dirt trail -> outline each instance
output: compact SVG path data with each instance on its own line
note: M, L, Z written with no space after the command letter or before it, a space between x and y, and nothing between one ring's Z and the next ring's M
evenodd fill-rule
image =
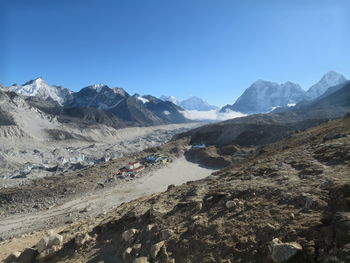
M163 191L167 189L168 185L172 184L179 185L188 181L201 179L210 175L214 170L208 169L187 161L182 157L162 168L135 180L123 183L114 187L96 190L81 197L70 201L61 205L53 207L49 210L36 212L23 215L14 215L3 219L0 223L0 236L6 239L11 236L18 236L35 231L39 231L46 228L58 227L67 223L75 222L84 218L96 216L118 206L122 203L157 192ZM0 251L0 258L4 256Z

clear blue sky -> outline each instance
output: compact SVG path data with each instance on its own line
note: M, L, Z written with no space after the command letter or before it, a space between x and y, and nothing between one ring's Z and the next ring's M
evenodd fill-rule
M185 98L192 95L199 95L209 102L220 106L234 101L254 80L261 79L283 82L288 80L299 82L305 89L317 81L327 70L335 70L350 78L350 8L349 1L327 0L254 1L246 0L74 0L0 0L0 83L7 86L13 83L21 84L40 75L50 84L61 85L74 90L96 83L105 83L112 87L117 86L125 88L129 93L160 95L174 95L180 98Z

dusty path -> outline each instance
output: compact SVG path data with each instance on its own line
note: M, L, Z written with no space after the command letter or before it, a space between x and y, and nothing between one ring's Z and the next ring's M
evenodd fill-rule
M179 185L188 181L201 179L210 175L214 170L203 168L196 164L187 161L182 157L164 167L136 180L123 183L115 187L97 190L80 198L72 200L62 205L56 206L48 210L22 215L14 215L3 219L0 223L0 236L7 238L13 236L18 236L35 231L39 231L48 228L56 227L88 217L93 217L101 213L106 212L122 203L157 192L165 191L170 184ZM0 259L8 254L0 243ZM33 239L29 239L34 243Z

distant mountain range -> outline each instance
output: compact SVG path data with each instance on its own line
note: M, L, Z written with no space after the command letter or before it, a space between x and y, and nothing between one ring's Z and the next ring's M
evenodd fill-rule
M159 98L163 100L164 101L169 101L181 107L186 110L208 111L218 109L218 107L208 104L207 102L200 98L195 96L193 96L187 99L182 101L178 101L176 97L172 96L164 96L164 95Z
M58 115L60 119L67 121L73 117L79 117L82 119L99 122L116 123L120 126L140 126L156 125L174 123L181 123L190 121L181 114L182 108L169 101L164 101L150 95L142 96L135 94L131 96L124 89L116 87L111 88L104 84L91 85L82 89L78 92L74 92L60 86L51 86L42 78L38 78L21 85L13 85L3 89L22 95L30 105L34 106L47 113Z
M244 117L227 120L223 122L203 126L178 135L177 138L188 137L193 145L197 144L218 145L236 144L241 146L262 145L275 142L298 131L306 129L320 124L334 118L339 118L350 112L350 80L345 83L329 88L327 92L315 99L310 101L304 101L298 104L294 107L290 107L280 112L273 112L262 114L254 114Z
M227 105L220 110L221 112L232 111L242 112L248 114L269 112L277 108L283 108L293 106L303 101L310 101L316 99L327 91L329 88L340 85L346 82L347 80L344 76L334 71L330 71L322 77L321 80L312 86L306 91L303 90L300 85L289 81L285 83L281 84L269 81L259 80L255 82L247 89L244 92L236 101L233 105Z
M2 91L14 92L22 96L28 104L41 110L46 113L55 115L61 122L73 122L77 117L80 121L96 123L103 123L115 127L138 126L144 126L187 122L191 120L222 120L247 114L264 113L274 111L285 111L292 107L300 107L335 92L347 83L347 79L342 75L331 70L306 91L298 84L288 81L282 84L264 80L255 81L232 105L227 105L220 109L208 103L202 99L194 96L182 101L173 96L162 96L158 98L151 95L142 96L138 94L130 95L123 88L117 87L112 88L104 84L98 84L87 86L76 92L70 90L61 86L50 85L41 77L27 82L22 85L15 84L9 87L1 87Z

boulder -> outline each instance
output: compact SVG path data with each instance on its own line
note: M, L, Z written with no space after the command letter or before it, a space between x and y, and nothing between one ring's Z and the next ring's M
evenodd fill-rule
M164 246L165 242L166 241L162 241L157 243L153 245L152 246L150 252L150 254L151 258L155 259L158 255L162 247Z
M149 263L148 258L146 257L140 257L135 259L134 258L133 263Z
M75 245L77 246L81 246L92 239L89 234L85 233L85 234L83 233L78 234L75 238Z
M21 254L21 253L17 251L12 253L3 261L6 263L11 263L16 261L17 259Z
M35 258L38 254L38 251L32 248L26 248L17 259L16 262L17 263L30 263L34 262Z
M131 261L132 257L131 254L133 249L130 247L129 247L123 252L122 256L124 261L127 262Z
M63 242L63 236L59 235L60 234L49 233L49 234L43 237L36 245L36 247L39 253L43 252L44 250L52 248L54 246L58 246L56 247L62 246Z
M171 237L174 233L172 230L168 229L163 229L165 230L161 230L161 239L166 240Z
M53 246L50 248L46 249L39 254L36 258L36 261L41 262L46 261L52 258L57 251L59 251L60 247L58 246Z
M124 231L122 234L122 238L125 242L129 243L133 241L135 237L135 235L140 231L136 229L131 229Z
M280 239L275 238L272 242L273 243L272 248L272 257L273 261L277 263L281 263L286 262L296 255L298 252L302 250L302 249L301 245L295 242L288 243L284 243L279 240Z
M153 224L148 224L146 227L146 231L152 231L152 229L156 226Z
M236 206L237 206L236 202L231 200L229 201L227 201L225 205L226 205L226 208L230 209Z

